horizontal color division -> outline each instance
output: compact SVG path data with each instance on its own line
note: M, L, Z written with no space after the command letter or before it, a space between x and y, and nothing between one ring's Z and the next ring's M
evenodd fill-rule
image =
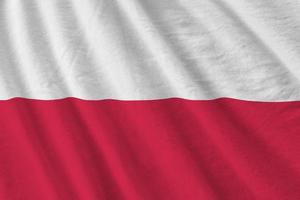
M79 0L0 0L0 200L225 200L300 200L300 192L300 1L288 0L94 0L83 1Z
M206 199L270 199L291 200L300 198L300 125L300 102L291 102L273 103L244 101L225 98L213 100L195 101L174 98L165 100L133 101L104 100L90 101L71 98L56 100L33 100L17 98L0 102L0 199L65 199L96 199L171 199Z

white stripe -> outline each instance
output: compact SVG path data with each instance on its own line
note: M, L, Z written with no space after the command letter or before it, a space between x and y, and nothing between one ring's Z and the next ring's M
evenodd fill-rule
M87 1L77 0L10 0L0 2L0 99L9 99L15 97L23 97L37 99L55 99L69 97L94 100L99 99L143 100L176 97L191 99L211 99L223 97L262 101L283 101L300 100L300 2L293 0L238 0L103 0L91 0Z

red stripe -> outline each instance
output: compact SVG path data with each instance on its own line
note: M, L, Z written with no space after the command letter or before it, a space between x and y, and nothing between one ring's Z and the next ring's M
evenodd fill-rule
M0 102L0 200L17 199L43 200L50 199L82 199L87 200L98 199L164 199L190 199L252 199L285 199L292 200L300 198L300 102L270 103L251 102L229 99L223 99L204 101L195 101L176 99L145 101L123 101L109 100L89 101L70 98L62 100L28 100L19 98Z

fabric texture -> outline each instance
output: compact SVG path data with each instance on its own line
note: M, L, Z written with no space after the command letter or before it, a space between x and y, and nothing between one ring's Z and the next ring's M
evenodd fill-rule
M202 200L254 200L300 200L300 1L294 0L85 0L0 0L0 200Z

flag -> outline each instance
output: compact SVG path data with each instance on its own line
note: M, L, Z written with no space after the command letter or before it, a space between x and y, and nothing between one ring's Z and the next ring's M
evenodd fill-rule
M300 198L300 54L300 3L293 0L253 1L241 0L92 0L87 1L75 0L5 0L0 2L0 200L54 200L58 199L107 200L168 200L265 199L296 200Z

